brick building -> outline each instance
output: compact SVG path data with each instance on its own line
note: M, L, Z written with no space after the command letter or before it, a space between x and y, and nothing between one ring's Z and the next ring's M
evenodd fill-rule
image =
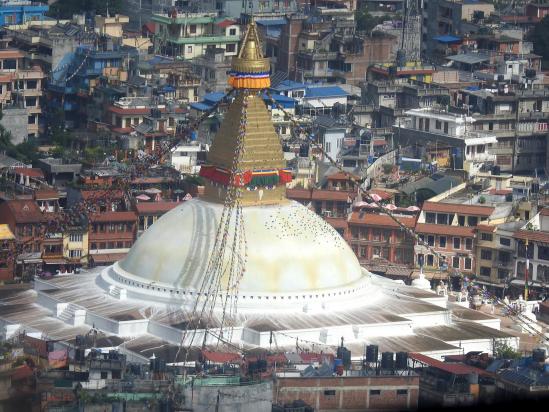
M366 264L376 258L380 258L392 263L409 267L413 267L414 263L414 256L413 239L403 231L391 217L377 209L372 208L367 210L356 210L351 213L348 222L348 230L346 237L352 248L362 264ZM414 228L416 219L414 215L403 215L395 211L399 221L404 224L410 229Z
M493 207L457 203L425 202L416 225L416 233L431 247L438 253L443 255L450 271L455 269L465 273L473 273L475 268L474 241L476 228L482 221L487 219L495 211ZM428 247L418 245L416 249L416 264L423 257L425 269L430 270L438 270L442 264Z
M159 202L140 202L135 205L135 210L137 214L138 223L137 230L137 236L141 235L147 229L163 215L177 206L182 202L161 201Z
M16 236L16 275L21 276L28 276L36 274L40 269L42 265L42 255L44 236L43 226L45 219L43 214L34 200L9 200L0 204L0 222L8 225L11 231Z
M12 280L14 275L15 249L15 236L12 232L7 224L0 224L0 281Z
M360 411L385 409L392 410L414 410L418 408L419 386L419 379L418 375L402 376L377 376L315 377L306 378L302 377L278 377L273 388L274 392L274 402L278 404L286 404L296 400L302 400L317 410L362 410Z
M89 221L89 232L88 236L89 250L89 262L90 266L111 264L123 258L131 248L136 237L136 228L137 216L135 212L131 211L110 211L91 215Z

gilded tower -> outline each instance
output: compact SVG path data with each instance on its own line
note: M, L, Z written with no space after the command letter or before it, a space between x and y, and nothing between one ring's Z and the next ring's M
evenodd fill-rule
M271 116L263 100L264 90L270 86L269 59L262 56L261 45L255 23L250 22L242 42L239 54L233 58L229 79L229 83L235 90L235 97L215 138L207 157L207 164L202 166L200 174L206 179L204 199L216 202L224 202L231 189L238 189L242 205L276 204L286 201L285 184L291 180L291 173L286 168L281 145L271 120Z

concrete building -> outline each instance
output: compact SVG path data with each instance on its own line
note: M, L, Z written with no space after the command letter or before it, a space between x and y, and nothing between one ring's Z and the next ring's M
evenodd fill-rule
M497 144L491 149L496 156L496 164L504 172L532 172L536 169L540 170L546 167L547 147L546 143L549 121L549 93L542 88L521 90L512 86L504 86L499 90L462 90L458 104L463 104L472 109L475 122L473 129L480 132L494 134L497 138Z
M46 76L39 66L27 67L24 63L25 53L16 49L0 49L0 105L3 111L2 123L11 133L14 144L18 144L29 138L36 138L43 131L42 112L43 82Z
M440 157L444 157L449 160L452 168L465 170L472 176L476 174L483 165L495 164L496 158L494 147L497 142L497 138L489 132L473 131L475 118L468 116L451 113L444 110L429 108L421 109L413 109L405 112L409 118L394 127L395 131L395 143L403 146L414 145L421 147L419 156L425 156L437 162L441 161Z
M47 4L40 3L27 0L3 0L0 4L0 26L17 25L25 23L29 21L41 20L45 19L45 15L49 8Z
M129 19L127 16L116 14L117 15L107 17L99 15L95 15L95 26L94 28L97 33L102 36L108 36L118 38L122 38L124 31L124 26L129 23Z
M154 14L152 20L155 24L155 48L165 54L187 60L205 55L207 48L220 48L224 50L225 56L235 56L238 52L238 43L240 39L240 27L235 21L223 18L218 18L216 13L190 13L178 12L175 8L172 14Z

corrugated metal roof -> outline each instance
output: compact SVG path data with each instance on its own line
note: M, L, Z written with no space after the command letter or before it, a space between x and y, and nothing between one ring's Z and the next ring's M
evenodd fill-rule
M348 96L348 93L339 86L316 86L312 87L306 87L305 98L312 98L333 97L341 97Z
M409 353L410 358L411 358L429 366L437 369L442 370L448 373L456 375L468 375L474 373L480 375L490 375L485 371L475 367L459 363L448 363L437 360L425 355L418 353Z

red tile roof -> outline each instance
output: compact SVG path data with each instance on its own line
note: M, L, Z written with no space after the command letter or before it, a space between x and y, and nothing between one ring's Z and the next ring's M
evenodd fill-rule
M217 22L217 27L218 26L222 28L226 28L230 26L235 25L236 23L235 21L228 19L226 19L222 21L218 23Z
M136 204L136 210L139 215L148 214L153 214L159 212L167 212L183 202L173 202L161 201L159 202L140 202Z
M312 199L315 200L341 201L346 201L350 199L352 200L356 197L356 193L348 192L344 191L330 190L313 190L312 195Z
M137 217L136 213L132 211L124 211L118 212L105 212L98 214L94 214L89 218L93 222L119 222L136 221Z
M327 177L327 180L348 180L351 178L349 177L357 179L360 177L356 175L351 173L335 172L337 173L332 174Z
M57 190L49 189L44 189L40 190L36 190L34 194L36 200L40 200L59 199L60 197L59 193Z
M336 229L346 229L347 227L347 220L344 218L335 218L325 217L326 222Z
M82 190L81 193L83 199L87 201L87 200L112 199L122 199L124 195L123 190Z
M239 363L241 359L240 355L236 353L217 352L202 350L202 354L206 360L215 363Z
M303 189L291 188L293 189L288 189L286 190L286 194L289 199L310 200L311 200L311 190Z
M44 174L42 170L38 168L14 168L15 173L21 175L30 177L35 178L39 178L44 179Z
M494 189L494 188L489 190L489 194L492 195L505 195L510 194L512 193L512 189Z
M466 227L446 225L432 224L428 224L418 223L416 226L415 231L419 233L429 234L448 235L467 237L473 237L475 227Z
M451 203L425 202L422 209L424 211L433 212L456 213L463 215L468 215L483 216L488 217L493 213L494 209L493 207Z
M13 216L16 223L40 223L46 220L44 215L34 200L9 200L4 203L5 206Z
M350 224L359 224L365 226L377 226L397 228L400 227L391 217L385 214L369 213L364 213L360 218L361 212L353 212L348 222ZM398 220L402 223L407 227L412 228L415 226L415 218L405 217L398 217Z
M484 370L472 366L459 363L448 363L437 360L425 355L418 353L409 353L410 358L411 358L429 366L446 372L455 375L468 375L474 373L479 375L490 376L490 374Z
M99 263L106 263L115 262L123 259L127 254L128 253L108 253L106 254L94 254L89 256L91 257L96 264Z
M513 237L517 239L533 241L533 242L548 243L549 245L549 232L539 231L525 230L521 230L514 233Z
M487 232L493 232L496 230L496 226L483 224L480 224L476 226L476 228L478 231Z
M382 200L388 200L393 198L393 194L390 193L381 189L376 189L376 188L368 191L368 194L375 194L381 197Z

